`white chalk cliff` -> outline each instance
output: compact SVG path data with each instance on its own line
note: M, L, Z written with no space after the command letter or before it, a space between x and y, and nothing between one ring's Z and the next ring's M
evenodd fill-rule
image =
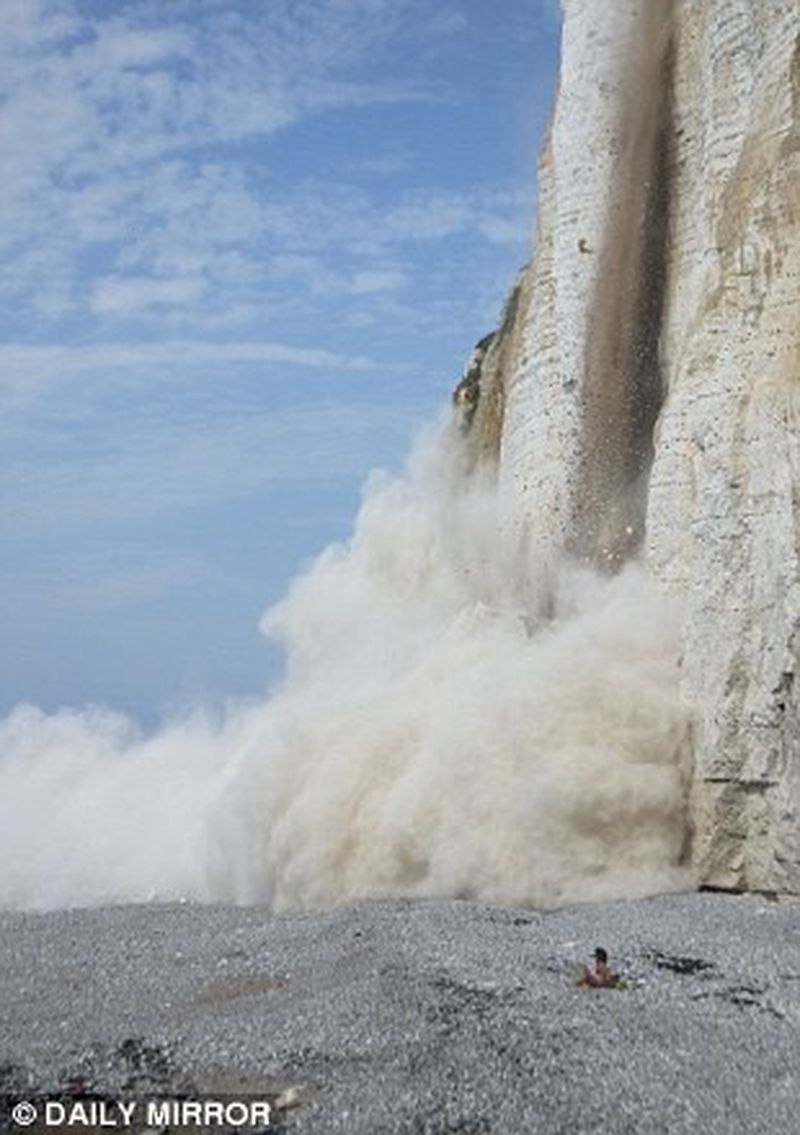
M518 280L500 332L476 356L471 381L459 390L477 456L496 448L499 481L514 533L532 570L545 577L566 554L611 570L634 554L643 554L655 578L683 600L682 685L691 716L694 771L690 804L693 857L701 883L725 888L800 892L800 543L800 5L788 0L565 0L561 76L551 130L540 161L537 229L532 262Z

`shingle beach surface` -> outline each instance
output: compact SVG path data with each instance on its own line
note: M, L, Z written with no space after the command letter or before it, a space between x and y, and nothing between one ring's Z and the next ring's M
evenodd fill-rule
M150 905L0 915L0 1088L15 1099L69 1091L93 1096L202 1094L273 1100L272 1129L298 1133L611 1132L793 1133L800 1129L800 903L700 893L541 912L450 901L380 901L320 912L276 916L257 908ZM625 991L576 989L575 970L602 944L629 984Z

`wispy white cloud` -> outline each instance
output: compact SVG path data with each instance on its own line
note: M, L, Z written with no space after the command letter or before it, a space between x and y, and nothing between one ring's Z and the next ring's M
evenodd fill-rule
M306 327L343 314L329 310L335 297L358 296L365 315L384 316L386 294L434 278L414 267L416 246L469 238L492 245L513 243L529 209L521 194L490 188L454 191L415 185L413 151L389 136L382 151L359 156L320 176L282 174L270 141L281 132L322 114L407 99L440 98L444 90L385 69L394 57L464 31L467 10L458 2L432 9L420 0L305 0L255 5L238 0L202 5L175 0L166 8L149 0L129 0L90 18L76 0L10 0L0 54L5 96L0 128L5 191L0 202L0 253L13 268L0 276L0 304L10 334L19 338L19 328L91 327L93 338L119 338L120 330L143 329L150 336L196 335L199 328L262 332L293 316ZM408 175L412 184L387 187L386 172Z
M203 372L231 366L266 368L276 378L281 379L285 367L336 372L375 372L388 370L367 357L269 342L218 342L194 340L164 340L155 342L137 341L84 346L43 346L20 343L0 344L0 406L8 411L15 407L25 409L34 401L50 395L54 387L62 388L80 379L84 382L79 397L90 402L97 387L86 383L87 377L101 383L104 390L115 384L131 387L131 378L138 378L138 385L157 389L175 372L197 383Z
M400 272L383 269L374 269L356 272L349 285L349 290L352 295L368 295L380 292L393 291L403 286L407 281L406 277Z
M364 356L349 356L319 349L294 347L289 345L265 342L211 342L179 340L153 343L137 342L75 347L69 346L58 347L17 344L0 345L0 362L11 369L77 372L102 368L200 366L229 362L277 363L303 367L322 367L340 370L357 370L374 369L377 364Z
M163 279L132 276L125 277L113 276L100 279L94 285L91 298L91 309L97 313L135 313L143 309L157 308L166 305L184 304L197 299L205 288L202 278L197 276L178 275Z
M127 311L123 300L130 295L133 310L151 307L142 288L125 292L106 282L129 272L140 285L142 275L153 275L159 305L187 306L219 278L218 257L234 248L240 255L221 269L241 280L254 272L247 249L265 223L259 195L247 180L256 176L253 150L244 164L204 161L202 151L266 138L294 123L332 109L421 96L411 85L348 78L345 69L364 51L390 37L409 0L393 5L346 0L299 0L291 4L156 5L135 0L88 20L71 0L14 0L3 9L4 32L0 54L5 99L0 127L0 146L4 155L4 191L0 212L3 254L15 261L15 271L4 274L1 288L6 304L50 316L85 308L85 296L98 316ZM194 260L194 278L189 282L176 262Z
M125 529L146 519L194 509L209 510L219 503L252 495L277 482L306 482L356 476L363 473L365 461L376 461L408 437L414 418L410 411L373 403L304 404L271 411L232 406L215 418L186 416L174 421L141 411L123 434L114 432L66 453L61 446L50 453L6 462L6 479L0 490L0 525L9 547L16 541L68 529L71 533L113 524Z
M39 562L20 576L7 570L0 573L0 609L7 618L25 617L39 619L56 616L66 610L79 616L102 614L150 603L191 586L199 586L208 578L209 570L201 557L172 549L163 549L144 542L118 540L115 544L73 548L68 556L40 557Z

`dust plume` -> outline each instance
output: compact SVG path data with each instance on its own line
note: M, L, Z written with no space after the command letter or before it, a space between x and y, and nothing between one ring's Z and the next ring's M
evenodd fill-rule
M547 905L681 889L692 884L683 864L686 839L686 720L678 689L678 617L635 563L608 579L565 563L547 605L552 618L536 619L542 603L521 607L521 566L503 535L494 490L459 484L448 430L418 445L405 476L376 475L369 481L351 542L327 549L264 620L264 629L285 644L288 671L281 690L265 704L234 708L217 724L200 714L147 737L121 716L104 710L48 714L20 706L0 724L0 904L36 907L181 897L265 903L276 909L322 906L364 896L461 896L507 903Z

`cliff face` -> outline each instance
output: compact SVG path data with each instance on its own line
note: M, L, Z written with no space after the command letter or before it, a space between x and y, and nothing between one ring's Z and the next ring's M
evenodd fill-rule
M794 0L670 0L565 0L561 80L552 126L540 163L538 227L532 264L517 286L517 299L488 350L498 364L484 373L481 394L495 410L485 415L480 453L491 451L487 421L499 455L499 480L514 538L543 582L565 554L610 570L641 549L665 588L684 597L683 690L694 721L693 856L704 884L729 888L800 891L800 548L800 10Z
M717 1L678 6L675 33L674 116L675 152L671 162L669 282L661 331L661 355L669 394L659 426L647 513L649 561L658 575L686 596L685 690L696 715L695 855L709 884L800 891L800 731L798 727L798 671L800 667L800 572L798 536L800 513L800 10L795 3Z

